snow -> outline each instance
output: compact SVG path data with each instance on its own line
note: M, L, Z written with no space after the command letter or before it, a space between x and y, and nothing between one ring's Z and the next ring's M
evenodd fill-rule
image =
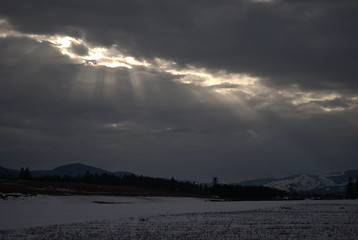
M296 177L291 179L286 179L274 181L267 184L265 186L269 187L284 190L289 192L291 188L297 191L308 191L322 187L338 186L337 185L334 181L333 181L325 177L319 176L321 177L306 175L300 175Z
M225 212L250 210L271 207L275 207L283 204L286 202L266 201L218 202L208 201L208 199L194 198L158 197L122 197L100 196L52 196L38 195L40 196L29 197L19 200L0 200L0 211L2 216L0 219L0 229L11 228L28 227L57 224L88 221L102 219L111 219L119 217L133 217L166 214L174 214L204 212Z
M254 201L232 202L215 202L197 198L141 197L74 196L35 196L37 197L13 198L9 200L0 200L0 239L154 239L333 239L355 239L358 234L358 200L326 200L316 201L312 200L296 201Z
M323 175L323 177L334 177L341 176L345 175L345 172L343 171L339 171L341 172L330 172Z

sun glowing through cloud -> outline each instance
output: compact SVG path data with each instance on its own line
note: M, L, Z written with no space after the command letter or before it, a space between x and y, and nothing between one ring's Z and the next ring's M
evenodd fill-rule
M179 68L175 62L159 58L155 58L154 61L150 62L139 60L131 56L126 56L116 49L116 45L114 45L110 48L92 46L81 39L74 38L69 36L54 35L54 36L49 35L27 34L11 30L9 30L1 35L3 37L11 36L20 37L27 37L40 42L49 42L63 54L68 56L76 62L92 66L103 66L111 68L115 68L122 67L130 69L136 66L142 66L156 71L169 73L175 75L179 75L183 76L178 80L185 84L191 84L209 87L214 87L216 92L222 93L233 89L240 86L240 90L249 94L254 94L254 91L250 90L250 86L253 86L257 84L258 79L244 74L234 74L223 71L215 73L211 73L207 70L203 68L197 68L193 66L188 66L184 68ZM81 56L75 53L71 47L74 44L80 44L88 49L88 54L85 56ZM0 24L4 25L8 23L3 19Z
M73 38L74 37L60 35L30 34L23 33L10 29L6 20L0 19L0 29L4 29L0 35L1 38L10 37L26 37L35 40L39 42L47 42L51 44L55 47L64 55L69 56L73 60L78 63L88 64L89 63L94 66L104 66L112 68L123 67L131 69L134 66L148 66L148 63L136 59L130 56L125 56L113 47L108 49L104 47L94 47L87 43L83 39ZM88 49L88 54L84 56L80 56L74 52L71 45L78 44L83 46Z
M336 99L341 97L342 96L337 93L327 93L321 94L309 92L304 92L300 91L295 94L299 97L297 97L291 102L295 105L299 105L315 101L328 101Z
M45 42L49 43L63 54L71 58L74 63L81 64L90 67L96 67L103 66L109 68L123 68L132 69L136 67L144 67L149 70L167 73L177 76L176 81L181 83L199 86L209 88L215 93L219 94L225 101L232 102L240 102L242 97L249 99L259 96L271 96L282 97L290 100L293 106L299 106L315 102L317 103L341 98L341 95L335 92L326 93L312 92L305 92L296 86L289 88L278 90L265 86L260 78L241 73L229 73L223 70L214 72L204 68L199 68L191 65L179 66L176 62L167 60L162 58L158 58L148 61L129 56L124 54L118 50L118 46L114 45L108 48L101 46L94 46L90 44L83 39L62 35L30 34L23 33L13 30L6 20L0 18L0 37L4 38L9 37L26 37L41 42ZM142 99L144 95L140 77L134 72L130 71L130 76L133 90L138 99ZM320 106L321 111L327 112L334 111L342 111L351 108L342 106ZM85 54L80 54L74 50L74 46L80 46L85 50ZM260 2L272 2L270 1L257 1ZM358 102L353 100L352 102Z

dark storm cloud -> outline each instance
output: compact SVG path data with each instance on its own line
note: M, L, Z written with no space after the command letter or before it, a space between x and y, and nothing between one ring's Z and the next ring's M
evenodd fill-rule
M84 56L88 55L89 51L87 47L82 44L78 44L72 43L71 46L71 51L76 54L80 56Z
M231 89L238 88L239 86L238 84L224 83L221 84L213 85L210 87L215 88L221 89L220 88L226 89L224 88Z
M245 0L239 1L143 1L34 1L17 0L3 2L0 12L17 30L36 33L60 33L78 37L83 37L94 43L109 46L116 43L120 49L140 58L150 58L159 57L175 61L181 64L192 64L213 69L225 69L232 72L238 72L263 77L270 86L283 86L294 84L310 89L348 89L356 91L358 86L356 82L358 29L357 1L283 1L261 2Z
M321 101L313 101L310 103L316 103L324 107L335 108L339 107L346 108L350 107L350 100L346 100L341 98L337 98L333 100Z

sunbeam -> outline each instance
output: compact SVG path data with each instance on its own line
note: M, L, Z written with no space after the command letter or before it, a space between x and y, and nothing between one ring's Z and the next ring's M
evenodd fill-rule
M243 73L229 73L223 70L217 71L210 71L204 68L198 68L192 65L180 66L175 62L160 58L155 58L151 61L139 60L131 56L126 56L117 49L117 45L113 45L109 48L90 45L86 40L62 35L29 34L23 33L13 30L6 20L0 18L0 27L3 31L0 37L24 37L33 39L39 42L47 42L59 50L62 54L71 58L74 63L81 64L90 67L105 67L115 69L125 68L131 70L129 73L133 92L138 100L143 100L145 96L145 92L140 75L136 68L143 67L152 71L167 73L177 76L176 80L180 83L194 85L208 88L217 93L221 99L229 103L234 101L244 109L243 103L240 99L243 97L248 100L262 96L273 96L290 98L293 106L297 106L306 109L305 105L309 103L318 104L329 100L340 99L339 93L325 92L311 92L305 91L296 87L281 89L276 89L265 86L264 81L258 77L251 76ZM107 94L114 84L113 76L108 75L111 71L104 70L98 71L93 71L84 67L78 75L77 82L85 79L88 82L83 87L89 91L93 91L99 83L106 84ZM313 111L322 111L324 112L348 110L357 105L356 96L349 97L349 105L335 106L319 106ZM270 103L266 101L265 103L261 103L261 107L265 106ZM99 76L100 71L106 72ZM78 49L79 45L81 49L80 53ZM32 51L35 49L29 49L26 51ZM100 77L105 77L99 81ZM310 111L314 110L310 107Z

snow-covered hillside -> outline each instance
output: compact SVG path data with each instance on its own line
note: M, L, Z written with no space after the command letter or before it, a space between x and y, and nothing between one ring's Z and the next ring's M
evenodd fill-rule
M282 190L289 191L305 192L314 193L321 193L325 194L330 193L344 193L346 185L348 181L349 177L351 177L355 180L358 175L358 170L352 170L348 171L329 173L327 173L319 176L315 175L305 175L303 174L299 175L295 175L284 178L279 179L269 178L246 181L239 184L246 185L261 185Z
M327 178L318 176L310 175L300 175L293 178L289 178L280 180L273 181L269 183L265 184L265 186L279 189L287 191L293 190L301 192L304 191L309 191L321 189L322 190L332 187L336 187L337 185L336 183L331 180Z

